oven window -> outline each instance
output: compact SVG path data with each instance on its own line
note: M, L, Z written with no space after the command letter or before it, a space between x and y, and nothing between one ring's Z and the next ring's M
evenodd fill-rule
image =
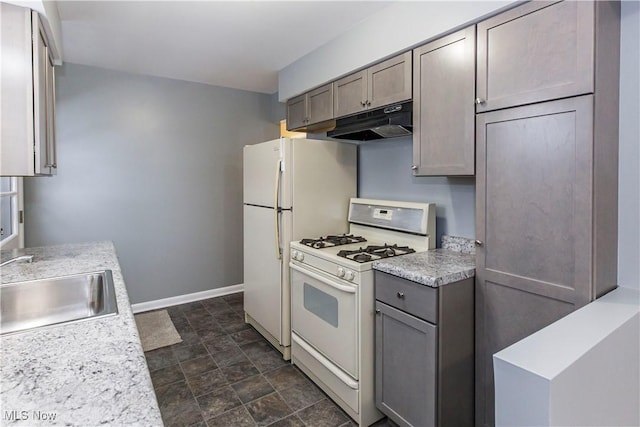
M303 289L303 297L305 309L314 314L331 325L337 328L338 326L338 302L336 298L320 290L305 282Z

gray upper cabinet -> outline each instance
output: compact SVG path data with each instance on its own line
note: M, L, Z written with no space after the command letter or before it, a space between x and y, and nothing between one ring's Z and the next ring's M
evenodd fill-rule
M370 109L411 99L412 93L411 57L412 53L409 51L395 57L374 65L364 70L352 74L334 82L334 112L336 118L358 113Z
M306 129L313 130L315 125L321 128L323 123L330 121L334 118L333 109L333 85L329 83L297 97L291 99L287 101L287 130L302 130Z
M582 1L563 1L559 2L530 2L482 22L478 24L477 81L477 112L481 112L589 93L594 91L594 2Z
M474 106L475 84L475 65L476 27L472 26L417 48L413 52L413 121L414 125L413 142L413 174L420 176L429 175L438 176L475 175L475 110Z
M2 40L2 57L12 57L13 61L2 61L1 85L2 95L0 142L0 175L5 176L55 175L57 168L55 132L55 88L53 59L50 45L38 14L30 9L0 2L1 12Z
M395 57L372 66L367 69L367 95L366 102L368 108L377 108L386 105L411 99L412 95L412 52L409 51Z
M366 102L367 98L367 71L363 70L350 75L338 80L333 83L334 87L334 111L337 118L360 112L366 110L367 106Z
M306 124L307 116L307 102L308 98L307 94L304 94L288 100L286 105L287 111L287 130L295 130L303 128Z

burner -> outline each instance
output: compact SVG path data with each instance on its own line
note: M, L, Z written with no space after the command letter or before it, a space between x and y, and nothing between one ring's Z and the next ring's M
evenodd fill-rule
M366 242L365 238L361 236L355 236L351 234L349 235L344 234L342 235L329 235L325 237L321 237L316 239L303 239L299 242L302 244L313 248L320 249L326 247L340 246L348 244Z
M379 259L408 254L415 252L415 250L406 246L399 246L395 244L393 245L385 244L381 246L370 245L364 248L361 247L356 250L340 250L337 255L360 263L363 263Z
M358 262L362 263L371 261L372 258L371 255L364 253L359 253L355 255L354 255L353 259Z
M320 237L322 238L316 239L302 239L300 242L301 244L318 249L325 247L326 245L324 238Z

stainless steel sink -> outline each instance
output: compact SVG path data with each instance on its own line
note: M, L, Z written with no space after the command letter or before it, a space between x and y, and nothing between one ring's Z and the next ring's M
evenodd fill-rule
M52 325L98 318L118 314L112 275L110 270L28 281L11 283L0 286L0 335L9 334Z

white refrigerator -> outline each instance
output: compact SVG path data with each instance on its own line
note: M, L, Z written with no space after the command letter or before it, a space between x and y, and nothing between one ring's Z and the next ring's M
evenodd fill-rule
M290 359L291 322L290 317L289 243L293 240L347 232L348 199L357 195L357 145L321 140L281 138L277 140L245 146L243 150L244 256L244 300L245 320L253 326L282 353L286 360Z

